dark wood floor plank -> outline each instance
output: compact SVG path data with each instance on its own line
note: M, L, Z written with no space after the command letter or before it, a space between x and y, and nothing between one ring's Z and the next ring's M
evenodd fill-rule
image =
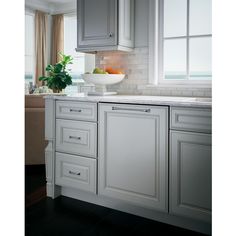
M198 233L158 222L108 208L85 202L61 196L53 200L53 199L46 197L45 167L29 167L25 177L25 208L25 236L71 236L69 235L78 236L128 236L172 236L176 235L187 236L203 236L203 234Z

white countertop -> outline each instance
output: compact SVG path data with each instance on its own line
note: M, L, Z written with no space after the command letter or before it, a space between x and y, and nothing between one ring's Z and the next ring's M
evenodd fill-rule
M141 96L125 95L103 96L87 96L65 95L56 95L55 94L51 95L45 96L46 99L50 99L72 101L93 102L102 102L123 103L137 104L154 105L164 105L173 106L196 107L211 108L212 104L212 99L210 98L185 97L163 96L145 96L139 95Z

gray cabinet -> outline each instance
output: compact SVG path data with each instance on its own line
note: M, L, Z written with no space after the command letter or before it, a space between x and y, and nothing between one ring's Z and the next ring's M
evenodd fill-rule
M134 46L134 0L99 0L99 2L95 0L77 0L77 20L78 18L77 27L78 31L77 32L77 51L88 52L96 51L113 50L119 50L130 51Z
M45 128L45 134L46 138L49 142L45 152L47 184L47 196L54 198L61 194L61 188L66 187L74 189L86 191L95 195L97 187L97 107L97 103L89 102L61 101L57 101L48 98L45 103L46 107Z
M68 153L90 157L96 158L97 150L97 124L94 122L76 121L72 120L56 119L56 151Z
M79 156L56 152L56 168L55 179L56 177L55 183L60 186L70 187L75 189L84 190L96 194L96 167L97 163L95 159Z
M170 209L170 213L204 221L211 221L211 186L212 178L211 180L212 171L211 134L201 133L204 129L203 128L206 123L206 119L208 119L203 112L206 112L208 118L211 116L211 112L206 110L202 112L198 120L196 114L197 110L184 108L182 114L187 115L191 118L191 122L186 122L189 120L181 120L183 119L176 120L186 123L190 132L177 130L171 130L170 133L170 186L169 195ZM173 116L176 117L176 110L172 109L172 119L173 121ZM198 125L190 126L190 125L193 120ZM178 126L172 126L172 128L178 129ZM210 127L205 131L210 133ZM209 122L210 122L211 118L209 118Z
M171 113L170 128L174 130L193 131L207 133L211 133L212 113L211 109L193 108L173 107L171 107Z
M140 206L163 211L167 211L168 201L168 121L168 108L155 106L111 104L99 104L99 129L98 180L98 194L125 201Z

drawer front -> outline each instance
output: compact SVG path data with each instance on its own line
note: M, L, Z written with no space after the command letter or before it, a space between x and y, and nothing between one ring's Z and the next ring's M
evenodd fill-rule
M64 152L74 154L91 157L96 158L97 154L97 124L95 123L81 121L63 120L57 119L56 122L56 151Z
M94 159L71 155L59 153L56 153L56 184L62 186L70 187L87 191L92 192L96 194L96 160Z
M56 104L56 118L70 119L77 120L96 121L97 121L97 103L79 102L73 102L57 101Z
M211 109L190 108L184 108L172 107L171 110L171 129L179 130L194 131L202 132L211 133L212 128L211 130L212 116Z

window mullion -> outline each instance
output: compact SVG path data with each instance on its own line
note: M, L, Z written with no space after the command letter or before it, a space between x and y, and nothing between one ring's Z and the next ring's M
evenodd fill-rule
M158 47L158 81L164 79L164 39L165 41L164 36L164 2L163 0L159 0L157 4L158 4L158 42L159 40Z
M186 76L188 81L189 79L189 21L190 5L190 0L187 0L187 27L186 25L187 29L187 33L186 44L187 49L186 47L186 74L187 72Z

